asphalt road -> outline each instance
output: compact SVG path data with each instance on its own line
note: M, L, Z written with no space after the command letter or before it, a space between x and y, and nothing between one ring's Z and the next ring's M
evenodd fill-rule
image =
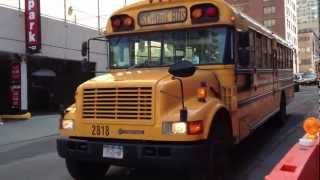
M43 116L24 123L18 122L5 123L5 125L0 127L0 180L72 180L67 171L64 164L64 160L59 157L56 152L55 145L57 116ZM303 134L301 126L303 119L309 116L318 116L318 89L314 87L303 87L300 92L296 93L295 99L288 107L288 121L286 125L280 128L275 127L272 122L267 123L260 128L247 139L233 149L233 172L235 175L235 180L258 180L263 178L290 148ZM105 179L112 180L151 179L149 178L163 180L163 178L174 179L185 179L183 172L169 172L159 169L153 170L129 169L117 167L112 167Z

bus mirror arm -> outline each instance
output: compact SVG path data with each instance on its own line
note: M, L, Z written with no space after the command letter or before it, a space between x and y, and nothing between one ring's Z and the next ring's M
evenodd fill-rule
M183 60L185 61L179 61L176 63L170 66L169 70L168 71L173 77L172 76L172 80L178 80L180 84L181 90L182 109L180 111L180 121L185 122L187 121L188 117L188 112L186 106L185 108L184 99L184 95L183 82L181 78L188 77L192 76L195 72L196 71L196 67L189 61Z
M182 109L180 111L180 121L182 122L186 122L188 118L188 112L186 106L185 108L184 97L184 92L183 83L182 79L178 78L174 76L173 75L172 80L178 80L180 84L181 93L181 97Z

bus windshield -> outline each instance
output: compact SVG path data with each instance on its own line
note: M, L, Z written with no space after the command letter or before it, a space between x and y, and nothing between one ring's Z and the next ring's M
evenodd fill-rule
M121 36L110 38L110 67L113 68L147 67L168 66L180 61L185 60L191 61L194 65L217 64L224 64L229 63L226 57L227 56L226 49L231 49L226 47L228 43L227 39L229 32L228 28L219 27L219 28L194 29L186 30L170 31L146 33L133 35Z

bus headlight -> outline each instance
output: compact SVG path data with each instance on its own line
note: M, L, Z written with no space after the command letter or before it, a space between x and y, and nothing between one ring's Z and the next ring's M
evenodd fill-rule
M193 135L202 134L203 132L203 121L192 121L190 122L167 122L163 123L163 126L162 133L166 135L188 135Z
M63 119L62 122L62 129L69 130L73 130L74 128L74 120L70 119Z
M166 135L171 135L182 134L186 134L187 132L187 123L185 122L164 122L162 128L162 133Z
M175 134L186 134L187 130L187 124L184 122L175 122L177 123L173 123L172 126L172 133Z

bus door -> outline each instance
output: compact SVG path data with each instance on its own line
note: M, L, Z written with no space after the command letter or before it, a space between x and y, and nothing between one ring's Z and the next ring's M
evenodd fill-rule
M236 65L236 75L238 107L237 115L239 120L240 135L240 139L244 138L250 133L249 128L250 130L250 125L254 123L254 116L250 110L252 103L250 103L250 99L252 98L254 90L254 75L255 77L254 68L254 54L252 48L254 43L253 38L253 34L250 30L245 32L237 32L238 35L236 39L236 47L238 55Z

